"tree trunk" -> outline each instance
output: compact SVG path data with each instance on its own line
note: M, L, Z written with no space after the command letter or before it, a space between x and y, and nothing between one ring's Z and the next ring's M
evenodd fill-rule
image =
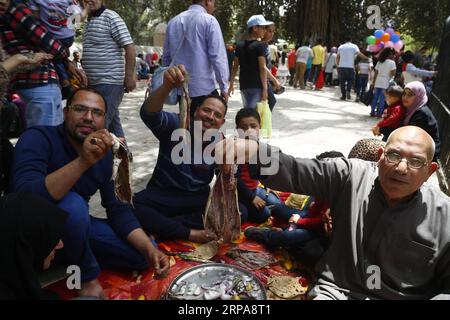
M297 39L300 44L309 41L312 45L316 40L321 39L325 41L327 45L337 44L339 40L340 3L340 0L298 0L297 7L297 11L299 24L299 28L297 34Z

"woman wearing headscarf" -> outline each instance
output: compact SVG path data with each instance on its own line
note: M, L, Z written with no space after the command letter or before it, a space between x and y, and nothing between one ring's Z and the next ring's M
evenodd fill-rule
M41 288L38 278L38 274L49 267L55 255L55 251L62 248L61 238L67 213L46 200L31 194L11 194L0 199L0 300L40 300L52 298Z
M435 157L433 161L436 161L440 154L440 141L438 123L432 112L427 105L428 99L425 87L423 83L418 81L414 81L406 85L402 99L403 105L406 109L406 115L404 121L404 126L417 126L425 130L433 139L435 141L436 147Z

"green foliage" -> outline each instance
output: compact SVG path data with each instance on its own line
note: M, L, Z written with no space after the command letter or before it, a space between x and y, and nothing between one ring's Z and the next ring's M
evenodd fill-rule
M431 48L437 48L439 47L446 18L450 15L450 1L446 0L399 0L399 6L398 19L400 23L400 31L414 38L415 47L424 46Z
M365 46L364 39L374 31L368 29L366 23L369 16L366 9L370 5L378 5L381 9L383 28L389 24L409 38L419 46L438 47L446 17L450 15L450 0L444 0L272 0L216 0L217 9L215 15L221 26L225 42L238 39L241 34L246 31L246 22L251 15L262 14L269 20L274 21L277 27L275 38L281 38L292 43L301 42L307 38L315 39L319 37L325 38L328 44L337 45L347 34L351 35L355 42ZM153 28L160 22L167 22L173 17L185 10L192 4L192 0L105 0L106 5L120 14L125 21L136 43L143 44L151 44ZM280 16L280 8L283 8L284 16Z

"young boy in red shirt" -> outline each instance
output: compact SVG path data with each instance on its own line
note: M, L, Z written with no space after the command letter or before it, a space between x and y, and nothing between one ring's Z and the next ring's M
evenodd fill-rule
M379 136L383 135L383 141L387 142L387 140L390 134L402 125L406 112L405 108L402 106L402 102L403 88L397 85L395 85L387 89L385 94L386 98L386 102L388 106L384 113L383 117L384 119L375 126L372 131L375 136Z

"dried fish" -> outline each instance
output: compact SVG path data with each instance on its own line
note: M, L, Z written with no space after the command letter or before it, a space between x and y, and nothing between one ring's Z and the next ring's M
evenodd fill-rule
M113 137L113 145L112 149L113 155L113 172L112 179L114 182L114 187L116 198L122 202L127 203L133 206L132 197L133 199L132 182L132 164L133 160L132 155L128 148L126 144L124 143L118 138L113 134L110 135Z
M235 165L224 165L221 170L213 187L210 193L203 219L204 221L204 226L206 231L216 235L217 239L221 239L225 243L230 243L240 238L241 228L241 222L238 204L237 189L237 182L235 176L237 168Z
M180 129L184 129L183 136L183 141L187 143L188 132L190 128L190 116L191 100L189 96L189 92L188 85L189 81L189 77L186 73L185 78L185 80L182 87L182 95L180 105L179 103L180 112L179 116L180 120Z
M249 251L235 248L228 251L226 255L231 258L235 260L237 264L248 269L252 270L256 270L261 269L272 264L277 261L270 255L265 253Z

